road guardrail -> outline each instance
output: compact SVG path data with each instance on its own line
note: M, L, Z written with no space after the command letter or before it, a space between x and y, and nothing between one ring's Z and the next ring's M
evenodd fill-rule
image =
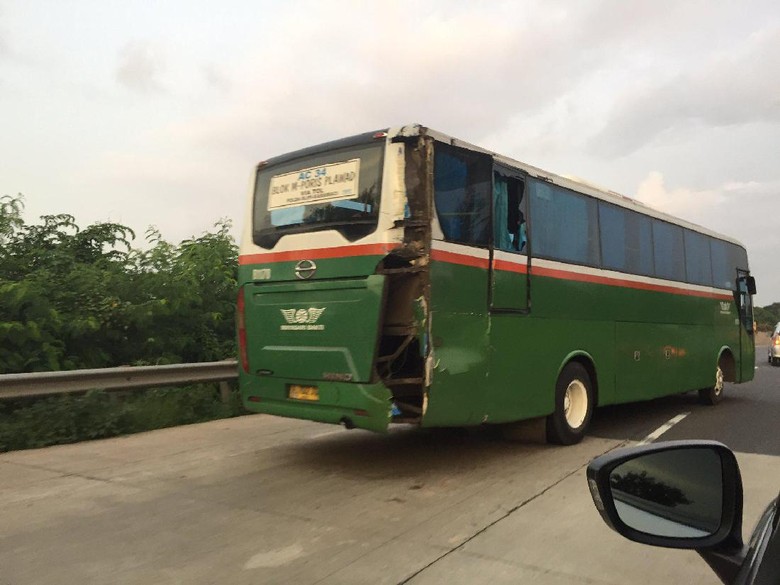
M223 401L227 400L230 391L227 382L237 379L237 360L226 361L152 366L121 367L33 373L7 374L0 375L0 399L53 395L88 391L93 389L110 390L124 390L197 383L219 382Z

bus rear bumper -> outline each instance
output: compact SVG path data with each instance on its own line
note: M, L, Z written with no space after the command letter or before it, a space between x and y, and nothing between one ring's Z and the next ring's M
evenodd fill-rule
M247 411L334 424L343 424L349 428L360 428L386 434L392 416L391 391L381 383L373 384L359 384L355 383L296 381L242 376L241 384L243 404ZM317 401L300 400L288 398L290 384L316 385L319 397Z

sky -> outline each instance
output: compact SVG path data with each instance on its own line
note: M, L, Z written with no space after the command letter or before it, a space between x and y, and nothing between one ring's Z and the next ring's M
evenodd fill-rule
M586 180L638 199L658 209L739 239L747 246L758 289L758 306L780 300L780 4L775 0L665 2L653 0L470 2L462 1L280 1L0 0L0 195L24 194L28 222L43 214L70 213L82 227L96 221L113 221L132 227L140 238L154 224L166 239L176 242L208 231L219 218L230 218L240 233L252 167L256 162L288 151L361 132L416 122L549 171Z

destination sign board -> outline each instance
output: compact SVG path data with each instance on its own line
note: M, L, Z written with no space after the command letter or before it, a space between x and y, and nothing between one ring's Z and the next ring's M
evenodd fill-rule
M358 185L359 181L360 159L351 160L312 167L289 173L273 176L270 181L268 201L268 210L280 209L339 200L356 199L359 195Z

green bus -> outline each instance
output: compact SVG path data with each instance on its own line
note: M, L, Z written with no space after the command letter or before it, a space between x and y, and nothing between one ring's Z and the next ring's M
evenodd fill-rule
M653 210L629 198L552 174L415 124L345 138L272 158L257 165L239 257L238 327L241 395L248 410L386 432L391 422L434 427L504 424L545 416L548 441L572 445L583 438L595 406L646 400L697 389L702 401L713 405L722 399L724 381L745 382L754 377L754 335L751 294L756 294L744 247L735 240Z

